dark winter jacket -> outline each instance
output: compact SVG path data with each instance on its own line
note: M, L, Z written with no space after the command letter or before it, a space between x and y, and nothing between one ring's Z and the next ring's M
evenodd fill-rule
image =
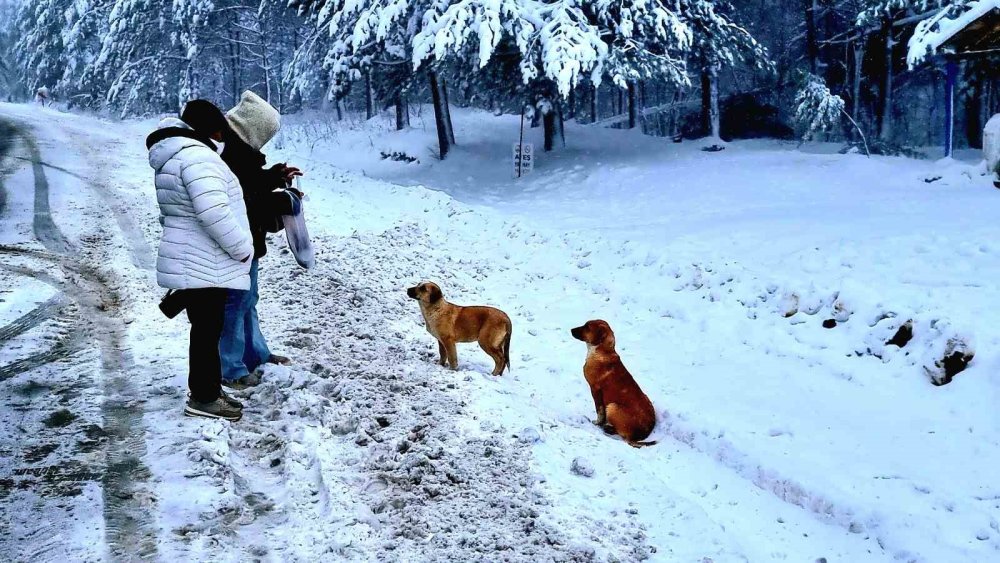
M279 167L265 168L266 158L264 154L248 145L235 134L228 133L225 138L225 146L221 157L237 177L242 187L255 251L255 259L266 255L266 234L282 231L281 216L292 214L291 201L287 194L273 190L287 188L282 171Z

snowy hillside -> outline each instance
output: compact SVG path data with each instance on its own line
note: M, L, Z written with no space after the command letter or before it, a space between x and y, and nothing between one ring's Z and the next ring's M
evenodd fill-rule
M832 146L758 141L733 143L720 153L703 152L698 145L567 123L565 148L543 155L539 130L528 133L538 155L534 173L517 181L511 179L511 145L517 138L518 118L453 109L458 146L446 162L433 158L435 135L429 109L400 134L381 122L341 124L319 115L291 116L269 156L305 168L306 215L318 249L316 270L299 271L276 236L262 266L261 322L276 350L294 357L295 366L268 369L263 385L245 393L245 418L234 425L183 418L187 323L162 319L148 254L158 238L157 210L142 143L150 122L116 124L5 105L1 112L36 133L44 158L65 150L58 135L69 135L84 152L63 164L80 175L96 160L116 183L106 198L53 181L53 221L82 248L96 248L93 264L119 297L133 408L141 409L142 471L125 502L132 519L108 523L119 502L100 491L107 478L82 472L80 494L60 496L37 487L31 476L72 461L97 472L98 461L66 446L28 457L49 437L41 418L56 409L32 385L70 385L80 368L55 363L0 378L6 399L1 423L13 462L3 468L2 519L15 540L0 540L3 559L97 559L112 553L155 555L164 560L617 561L988 561L1000 557L1000 417L1000 328L990 307L1000 299L1000 244L996 240L1000 198L977 164L835 154ZM616 332L618 352L657 409L656 446L636 450L592 425L594 406L581 371L587 347L569 336L569 329L595 317L607 320ZM513 319L512 372L494 379L489 358L474 345L460 345L458 373L437 366L435 345L405 288L425 279L438 282L451 302L500 306ZM54 296L59 285L25 277L43 258L3 255L5 277L0 314L4 325ZM96 376L91 391L68 395L60 405L78 417L60 430L61 441L109 420L104 403L118 391ZM9 190L2 244L33 251L30 192ZM4 363L41 347L56 323L39 325L3 344ZM972 363L945 386L931 384L944 374L935 363L954 350L974 354ZM105 206L124 218L98 226L89 217ZM907 323L914 337L903 347L886 344ZM91 350L83 362L100 363Z

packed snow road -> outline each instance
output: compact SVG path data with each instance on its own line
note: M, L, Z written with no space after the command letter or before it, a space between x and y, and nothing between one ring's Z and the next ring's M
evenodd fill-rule
M6 312L34 303L35 307L12 319L5 317L0 333L3 363L0 370L4 406L0 421L4 454L3 481L5 546L13 558L31 560L65 556L87 558L103 555L156 554L152 518L141 502L147 476L141 400L134 382L136 371L127 348L124 304L117 271L107 265L118 259L108 243L114 238L103 221L81 221L79 216L108 217L112 212L102 205L106 182L98 176L109 171L97 156L103 148L84 143L56 123L4 113L0 128L3 132L4 200L0 274L4 282ZM71 239L58 224L73 224Z
M579 148L540 162L535 177L516 185L490 184L496 140L512 121L477 112L455 112L464 142L453 161L418 165L381 162L381 150L422 151L430 142L420 127L397 137L367 130L333 132L329 145L297 137L293 122L272 157L306 167L307 216L318 252L316 270L301 272L276 238L262 264L261 322L274 350L294 357L295 366L268 368L262 385L242 395L247 412L237 425L184 417L187 323L162 319L151 262L159 231L143 140L153 124L109 122L4 104L4 185L0 217L0 529L0 559L516 561L888 561L979 561L992 559L1000 544L996 492L990 476L997 463L996 387L990 372L1000 335L967 313L970 300L992 297L997 285L933 269L913 259L949 260L953 271L990 271L994 245L985 239L991 201L963 171L944 176L951 193L921 181L925 164L897 159L865 165L844 157L734 147L712 158L623 135L611 149L572 126ZM635 450L591 425L594 407L580 372L586 350L567 329L599 316L612 322L624 360L658 409L657 446ZM404 288L423 279L436 280L453 302L501 306L513 318L512 372L494 379L488 358L473 346L460 348L458 373L437 366L437 352ZM892 172L909 177L889 184L897 195L918 187L901 222L974 202L977 210L963 232L938 227L939 249L924 236L886 240L900 222L879 227L822 212L840 201L865 209L864 184ZM764 219L784 214L764 200L835 165L846 168L852 186L817 181L816 190L779 194L792 210L803 194L813 194L801 212L814 219L816 236ZM934 388L922 367L950 341L976 337L976 361L950 385ZM711 164L700 214L677 208L673 183ZM736 245L729 233L715 239L710 217L740 208L748 244ZM754 164L767 185L737 190L726 166ZM630 213L627 230L596 225L609 201ZM36 213L47 198L49 220L66 247L37 233ZM911 317L915 334L909 350L883 344ZM643 185L643 206L624 207L616 186ZM687 220L698 241L660 229ZM866 291L850 280L879 277L878 289ZM48 185L47 197L38 196L38 171Z

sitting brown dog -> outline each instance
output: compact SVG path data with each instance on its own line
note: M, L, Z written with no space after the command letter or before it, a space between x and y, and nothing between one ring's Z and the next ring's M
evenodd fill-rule
M593 422L610 434L618 433L629 445L637 448L656 444L656 441L642 442L652 431L656 423L655 408L627 370L615 350L615 336L608 323L602 320L592 320L579 327L571 329L571 336L588 344L588 352L584 367L584 376L590 386L598 418Z
M458 361L456 347L457 342L478 342L480 346L495 362L495 368L492 373L496 376L501 375L505 369L510 367L509 353L512 330L512 323L507 314L496 308L481 306L460 306L449 303L445 300L439 287L431 282L425 282L407 289L407 295L411 298L418 299L428 332L438 340L441 366L450 365L451 369L457 369Z

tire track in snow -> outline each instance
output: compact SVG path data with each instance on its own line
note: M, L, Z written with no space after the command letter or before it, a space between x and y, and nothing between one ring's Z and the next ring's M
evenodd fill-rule
M133 368L130 355L124 345L125 326L120 316L121 299L102 272L61 255L0 245L0 253L27 257L45 262L61 271L65 279L58 279L41 270L15 266L8 268L24 275L29 275L57 288L75 302L80 311L80 321L69 334L65 344L58 343L50 351L40 354L33 365L26 361L19 372L15 371L6 377L0 372L0 381L16 374L57 360L70 358L88 343L96 343L100 354L102 393L101 415L103 432L107 438L103 452L104 465L101 477L105 534L113 558L127 558L139 554L144 557L156 554L155 534L145 502L147 496L140 490L150 474L142 460L146 450L140 398L130 381Z
M68 303L67 299L61 294L51 298L34 309L16 319L7 325L0 327L0 344L10 340L37 326L46 320L58 316Z
M8 157L11 150L18 135L15 127L5 120L0 119L0 164L3 164L4 159ZM3 181L7 174L7 170L3 170L0 174L0 217L3 217L6 206L6 187Z
M108 183L117 175L108 165L108 161L98 146L79 133L69 131L68 133L74 144L85 153L87 162L97 164L93 167L88 167L84 176L64 168L44 163L44 165L77 178L86 183L112 213L128 249L130 259L135 267L141 270L152 271L155 265L155 252L149 244L127 208Z
M31 134L22 129L21 136L25 143L30 155L34 178L35 195L34 204L34 235L50 252L64 254L74 250L53 220L51 213L49 183L44 171L39 148L37 142Z
M141 396L132 383L134 368L126 343L121 299L108 275L88 262L88 250L99 254L101 249L85 246L82 253L67 241L53 220L49 203L49 185L37 141L25 126L0 119L18 132L27 146L34 175L35 199L34 230L36 237L49 252L34 252L14 247L0 247L0 251L40 259L61 270L67 283L39 272L37 278L57 286L80 306L84 329L100 351L103 394L101 413L103 430L107 436L103 450L104 465L101 477L106 544L113 559L156 556L156 532L147 503L148 496L142 489L150 474L143 461L146 449ZM104 201L109 196L94 189ZM122 233L126 238L136 235L131 232ZM83 148L89 145L77 137ZM108 237L95 237L98 242Z

